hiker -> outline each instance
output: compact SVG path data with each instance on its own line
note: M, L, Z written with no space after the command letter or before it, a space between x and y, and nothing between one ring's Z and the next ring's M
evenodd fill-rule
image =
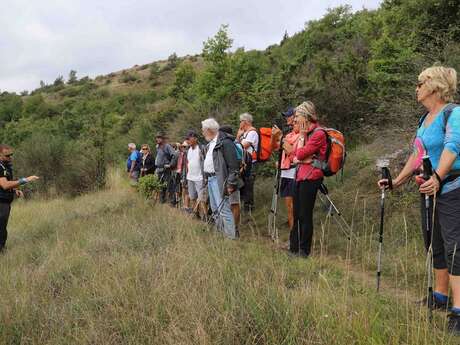
M285 119L290 132L284 136L282 145L284 145L282 153L280 171L281 171L280 188L280 197L284 199L288 217L288 223L289 229L292 229L294 222L294 199L296 183L295 179L296 171L296 166L293 161L295 157L295 150L300 136L299 125L294 123L295 116L295 109L290 107L287 111L282 113L282 114ZM273 131L275 137L277 132L281 131L278 127L274 126Z
M188 147L188 143L186 142L181 143L176 143L177 151L176 149L177 155L177 163L175 168L174 185L175 195L178 208L181 207L181 203L183 206L184 198L184 189L183 178L185 169L186 151Z
M324 175L322 170L316 166L315 162L326 160L327 140L326 134L321 130L316 130L319 126L315 106L311 101L306 101L296 107L295 112L294 127L298 126L300 135L296 146L286 141L283 147L288 156L294 153L293 163L297 165L296 184L294 198L294 224L290 233L290 241L289 248L290 252L306 258L310 255L313 233L313 211L318 190L323 180Z
M457 88L457 72L453 69L440 66L427 68L419 75L416 90L417 101L425 107L427 113L420 121L414 143L418 141L422 143L423 148L414 145L414 150L400 173L393 181L393 188L397 188L410 180L414 173L420 170L421 155L427 154L433 168L433 175L426 181L422 179L420 175L416 177L422 197L422 218L423 230L426 248L430 241L427 237L424 195L432 196L435 207L434 220L429 219L434 226L431 236L431 240L435 278L433 308L446 310L448 305L449 283L452 291L452 306L447 329L453 334L460 335L460 206L460 107L448 103L453 101ZM388 180L382 179L378 182L379 188L385 188L385 184ZM428 303L427 297L424 302Z
M256 129L253 126L253 116L248 113L244 113L239 116L240 124L237 134L236 140L241 143L247 154L251 155L252 159L252 165L248 174L244 178L244 185L241 190L241 196L243 200L243 210L251 214L254 209L254 185L256 174L255 169L255 165L257 161L257 154L259 143L259 136Z
M235 223L235 227L236 237L240 236L239 230L241 207L240 192L239 188L233 192L233 193L229 195L229 200L231 208ZM229 125L222 125L219 130L225 133L226 133L233 138L233 130L231 126ZM238 145L237 141L234 145ZM240 146L240 147L242 151L242 146ZM240 166L240 170L241 172L241 168Z
M166 203L169 195L169 199L173 201L171 193L175 193L171 189L171 164L173 164L175 153L171 145L166 142L166 136L162 133L158 133L156 137L157 151L155 161L155 165L156 169L155 172L160 180L164 183L164 186L160 192L160 203Z
M138 181L140 173L141 165L141 156L140 152L136 149L136 144L132 143L128 143L128 150L130 153L127 160L127 168L128 176L132 185L136 185Z
M4 252L8 234L7 228L11 207L14 197L23 197L23 192L17 188L28 183L38 180L40 178L36 176L30 176L26 178L22 177L15 181L13 175L12 163L13 149L9 146L4 144L0 144L0 252Z
M228 196L241 187L241 182L238 176L239 167L233 138L227 134L219 130L219 125L215 119L211 118L202 121L202 130L205 138L208 142L203 168L208 187L209 198L214 220L215 220L218 229L222 231L225 236L231 239L235 239L235 224L231 210Z
M150 146L147 144L143 144L141 147L142 158L141 163L140 174L141 176L145 176L150 174L154 174L155 170L155 160L151 153Z
M186 182L188 189L188 196L190 200L190 208L189 212L193 212L197 217L203 219L206 215L206 199L204 182L203 171L203 164L205 156L204 147L199 144L198 139L198 135L194 130L189 130L186 135L186 140L189 145L186 155Z

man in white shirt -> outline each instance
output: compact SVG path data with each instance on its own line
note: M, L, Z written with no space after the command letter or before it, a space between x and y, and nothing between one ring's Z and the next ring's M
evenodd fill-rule
M243 200L244 210L250 213L254 208L254 184L256 175L255 174L255 165L257 161L257 154L259 146L259 135L253 125L253 116L248 113L244 113L239 116L240 122L239 130L237 135L237 139L241 144L248 154L252 155L252 165L247 175L244 180L244 185L241 191L241 196Z
M204 196L203 175L203 164L204 158L203 147L200 146L198 142L198 136L196 132L190 129L186 136L186 140L189 145L186 155L186 175L188 191L192 209L196 213L198 217L204 217L206 213Z
M210 204L218 230L222 231L225 236L231 239L235 239L235 223L231 209L228 195L240 188L242 183L239 179L239 165L232 137L226 133L219 131L219 125L215 119L210 118L201 122L203 134L208 143L205 157L203 167L204 174L207 181Z

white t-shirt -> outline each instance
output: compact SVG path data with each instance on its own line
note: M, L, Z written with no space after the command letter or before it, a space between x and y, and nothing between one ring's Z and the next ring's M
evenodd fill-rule
M201 168L200 159L200 149L198 145L197 144L195 148L191 147L188 149L187 154L187 160L188 164L187 169L188 169L187 174L187 180L190 180L195 182L202 181L203 179Z
M248 149L247 147L247 152L251 154L255 151L253 149L258 150L259 141L259 137L256 131L254 130L250 130L250 131L243 134L241 138L241 144L249 143L251 145Z
M285 170L281 170L281 178L295 179L296 169L295 167L290 169Z
M213 161L213 151L217 141L217 137L219 135L216 135L216 137L212 140L209 143L208 149L204 162L204 172L207 173L215 173L215 171Z

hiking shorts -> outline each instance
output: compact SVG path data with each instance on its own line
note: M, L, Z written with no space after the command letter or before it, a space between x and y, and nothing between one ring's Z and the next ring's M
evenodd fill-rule
M235 191L229 195L229 199L230 205L240 204L240 190L237 190Z
M433 265L435 269L448 269L449 274L456 276L460 276L460 188L447 193L439 195L436 199L432 245L433 253ZM425 212L423 207L422 212Z
M296 183L295 179L291 178L287 178L283 177L280 182L280 197L282 198L291 197L295 197Z
M203 180L197 181L187 180L188 189L188 193L191 200L205 201L204 196Z

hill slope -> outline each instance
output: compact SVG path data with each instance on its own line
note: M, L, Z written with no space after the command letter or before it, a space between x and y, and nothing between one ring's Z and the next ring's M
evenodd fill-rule
M247 228L241 241L226 241L203 225L164 205L153 206L143 200L116 174L111 174L110 189L70 200L20 203L15 205L10 230L9 250L1 257L0 278L2 304L0 308L0 344L298 344L450 344L449 339L440 330L445 322L440 313L432 326L426 323L425 310L414 306L412 292L415 284L404 274L411 250L406 244L406 254L400 258L402 267L397 263L384 273L384 292L379 296L374 291L368 269L347 259L358 246L335 247L334 243L346 242L330 225L318 231L314 258L307 260L292 258L274 248L262 237L250 235ZM389 288L393 269L397 281L407 282L396 289Z

